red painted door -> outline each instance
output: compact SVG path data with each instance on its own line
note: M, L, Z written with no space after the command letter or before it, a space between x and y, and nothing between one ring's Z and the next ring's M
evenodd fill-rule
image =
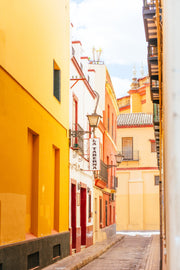
M76 248L76 185L72 184L71 185L71 218L72 234L72 248Z
M86 245L86 190L85 188L81 188L80 195L81 202L80 207L80 217L81 233L81 245Z

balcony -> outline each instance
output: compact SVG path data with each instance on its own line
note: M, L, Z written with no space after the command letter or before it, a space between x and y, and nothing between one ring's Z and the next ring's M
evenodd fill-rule
M139 151L121 151L123 152L119 152L125 157L123 157L123 161L139 161Z
M144 9L152 10L156 9L156 0L143 0L143 5Z
M83 133L84 135L84 131L82 127L78 124L73 124L73 127L71 131L73 137L72 138L71 145L72 149L76 151L80 154L83 155L84 153L84 141L82 135Z
M97 178L101 180L106 183L107 186L108 182L108 171L107 166L101 159L100 163L101 167L100 172L99 170L96 174L95 172L95 179Z
M149 61L156 63L157 63L158 57L158 50L157 46L153 46L152 45L148 46L148 55Z
M153 103L154 103L158 104L159 102L159 81L157 80L151 80L151 96Z
M153 119L154 125L158 125L159 126L160 117L159 112L159 104L153 104Z
M150 42L150 44L157 43L157 29L154 18L156 14L156 1L154 0L143 0L143 16L145 29L146 39L147 42Z
M118 177L114 176L111 176L111 189L117 190L116 189L118 186Z

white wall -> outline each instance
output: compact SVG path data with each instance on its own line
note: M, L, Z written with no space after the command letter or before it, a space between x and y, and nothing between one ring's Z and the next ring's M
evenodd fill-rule
M180 86L180 30L179 32L180 18L179 14L180 8L180 0L163 0L163 6L164 16L163 21L164 29L163 33L164 53L164 94L165 102L164 106L165 114L164 126L165 130L165 138L166 142L165 147L165 178L167 195L166 193L167 224L167 270L173 270L180 269L180 261L179 257L180 253Z

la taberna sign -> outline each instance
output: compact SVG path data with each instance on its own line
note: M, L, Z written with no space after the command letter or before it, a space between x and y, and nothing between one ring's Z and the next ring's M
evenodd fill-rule
M90 170L93 171L100 170L100 147L99 138L91 138L89 139L90 145Z

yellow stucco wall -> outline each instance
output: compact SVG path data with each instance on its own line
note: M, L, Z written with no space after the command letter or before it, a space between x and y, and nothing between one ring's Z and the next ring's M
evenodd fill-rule
M93 227L93 243L99 242L107 238L106 233L101 230L100 225L99 216L100 218L99 201L100 197L103 198L103 196L102 189L101 191L98 187L94 186L93 191L93 197L94 195L93 202L93 222L94 220Z
M148 82L146 84L146 95L142 97L143 100L146 99L146 103L142 104L142 112L147 113L152 113L153 111L153 104L151 100L150 91L150 86Z
M0 68L0 127L1 131L0 138L0 161L1 180L0 191L0 243L3 244L20 241L26 239L26 234L31 233L37 236L43 236L51 234L54 226L54 146L59 149L60 153L59 192L59 205L56 205L56 210L59 206L59 232L68 231L69 226L68 221L69 205L69 170L68 166L69 154L69 144L67 130L24 89L11 77L4 70ZM36 166L36 175L33 175L30 166L32 155L32 137L28 137L29 132L37 135L38 141L36 157L37 159ZM30 216L35 215L35 219L33 231L30 228ZM35 189L31 188L36 177ZM30 198L33 191L34 198ZM35 209L32 214L31 207Z
M23 240L28 237L49 235L54 230L61 232L69 230L68 220L69 188L69 170L68 166L69 158L68 132L69 126L69 65L70 53L69 46L70 42L69 31L70 26L69 15L69 0L35 1L24 1L18 0L14 2L7 0L1 0L0 5L1 14L0 19L0 131L0 161L1 182L0 189L0 243L4 244ZM61 71L61 98L60 102L53 96L53 79L54 59ZM59 198L59 204L57 199L54 203L54 197Z
M116 198L117 220L117 231L126 230L159 230L159 186L154 184L154 176L159 174L159 170L149 170L145 171L141 170L137 171L129 171L128 170L123 172L117 171L118 182L118 186Z
M139 161L123 161L115 172L118 178L118 184L116 200L117 230L159 230L159 185L155 185L155 181L154 177L159 175L159 171L157 168L157 152L151 152L151 140L154 140L154 131L153 127L138 127L132 128L117 128L117 143L118 151L122 151L122 137L133 137L133 151L139 151Z
M134 93L132 94L131 95L131 108L132 108L131 112L134 113L141 112L142 110L141 98L139 94L140 93Z
M133 137L133 151L139 151L139 161L123 161L119 166L119 168L138 167L143 167L141 166L148 167L157 167L157 158L156 160L157 153L155 152L151 152L151 144L150 140L154 140L154 131L153 127L146 127L138 128L140 127L134 128L130 127L132 128L118 128L117 131L117 143L118 151L122 151L122 137Z
M68 128L69 124L68 110L69 94L68 96L69 86L69 58L70 51L69 47L70 41L69 42L70 36L69 31L70 26L69 11L69 0L35 1L37 0L26 1L18 0L14 1L6 0L0 0L0 7L1 12L0 21L0 64L6 70L28 91L57 119L61 122L64 127ZM61 70L61 103L53 96L53 60L55 60Z

